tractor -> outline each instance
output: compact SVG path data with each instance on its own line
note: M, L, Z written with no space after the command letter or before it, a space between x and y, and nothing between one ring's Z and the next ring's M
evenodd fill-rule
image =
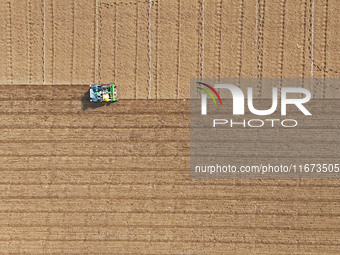
M114 84L111 84L107 85L90 85L90 101L93 102L113 102L117 101L117 86Z

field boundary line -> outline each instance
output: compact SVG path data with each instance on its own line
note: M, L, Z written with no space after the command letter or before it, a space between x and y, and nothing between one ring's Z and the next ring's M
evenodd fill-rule
M99 41L98 34L98 0L95 0L95 36L95 40L94 45L95 43L95 48L94 65L94 82L97 83L98 83L98 45Z
M152 2L153 4L152 0L149 0L148 13L148 62L149 66L148 73L148 97L146 98L150 99L151 90L152 74L152 65L151 67L152 62L151 57L152 57L151 52L152 49L151 48L152 44L151 39L152 39L151 22L151 18Z
M72 44L71 67L71 84L73 84L73 80L74 66L74 56L75 40L75 0L72 0L72 8L71 12L72 18Z
M285 33L285 29L286 11L286 1L288 0L281 0L281 6L282 10L281 17L281 29L280 33L279 50L279 66L280 84L280 88L282 88L283 71L284 61L284 49Z
M327 42L328 36L327 38L328 26L328 22L329 16L328 18L329 6L329 1L327 0L325 0L325 5L324 16L325 14L324 23L324 27L323 25L324 31L324 53L323 51L324 55L323 72L323 77L326 78L327 72L326 73L327 67ZM323 82L322 97L325 98L326 96L326 86L325 82Z
M54 7L53 0L51 2L52 24L52 66L51 71L52 77L51 75L52 84L54 81L54 74L55 58L54 60L55 56L55 29L54 12Z
M181 0L177 0L177 5L178 3L177 10L177 24L176 22L177 28L177 43L176 47L177 55L177 73L176 77L177 81L177 91L176 96L178 100L179 98L179 90L180 66L180 31L181 33L180 29L181 11L180 12L181 4Z
M238 39L237 58L237 75L239 79L241 77L242 67L243 48L243 39L244 21L244 0L240 0L239 3L239 14L238 23L239 21L238 28L239 35ZM257 33L256 35L256 44L257 42ZM257 4L256 2L256 6L257 8ZM256 8L256 12L257 14L257 10ZM257 29L257 25L256 23L256 27Z
M42 5L43 21L43 29L42 27L43 33L43 85L47 84L46 83L46 41L45 43L46 37L46 5L45 0L42 1L43 7Z
M32 36L31 21L32 17L32 13L31 8L32 10L32 5L31 0L27 0L27 10L28 8L27 15L27 63L28 79L28 83L30 83L32 78L31 66L32 58L31 54L32 44L32 40L31 42Z
M7 2L8 8L8 15L7 34L7 46L8 64L8 72L11 85L13 82L13 58L12 39L12 10L11 1L9 1Z
M138 34L139 16L139 10L138 1L136 4L136 19L135 30L136 28L135 35L136 36L135 43L135 63L134 67L135 71L135 79L134 81L135 85L134 98L137 99L137 82L138 58Z
M114 64L113 71L113 80L115 84L117 79L116 63L117 57L116 59L117 49L117 9L116 0L115 0L114 5L115 5L114 14L114 48L113 55L114 53L113 59L114 57L113 66Z
M219 0L217 4L217 17L218 23L217 21L217 26L216 30L217 34L216 50L215 57L216 57L217 75L218 78L221 78L221 50L222 32L222 4L223 6L222 0Z

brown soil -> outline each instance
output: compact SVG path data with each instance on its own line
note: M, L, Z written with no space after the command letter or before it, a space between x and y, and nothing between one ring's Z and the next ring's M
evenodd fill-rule
M57 254L67 253L82 254L332 254L340 254L339 232L340 212L339 181L335 179L257 180L201 180L189 178L189 102L181 100L189 97L189 78L204 77L312 77L338 77L340 64L339 21L340 1L284 0L264 1L205 0L202 9L202 1L169 1L153 0L149 10L149 1L107 0L94 0L72 0L10 1L0 0L0 238L0 253ZM114 82L118 84L120 101L114 104L97 107L87 101L88 84ZM338 138L338 122L328 130L320 133L317 126L310 130L326 144L331 134ZM306 153L323 158L311 146ZM245 153L250 145L244 144L239 153ZM322 88L316 87L316 93L322 96ZM176 100L134 100L147 99L180 99ZM325 114L321 108L318 114Z
M189 179L189 102L181 100L122 100L114 104L93 108L93 104L84 99L88 86L14 86L10 89L1 85L0 161L0 224L2 230L0 234L0 250L4 252L21 253L99 253L122 254L129 253L152 254L232 254L245 254L252 252L259 254L339 254L338 236L339 208L337 188L338 180L227 180L201 180ZM244 143L240 141L231 158L237 159L237 155L250 153L248 147L240 146ZM61 93L68 88L72 96ZM296 147L304 141L295 141Z

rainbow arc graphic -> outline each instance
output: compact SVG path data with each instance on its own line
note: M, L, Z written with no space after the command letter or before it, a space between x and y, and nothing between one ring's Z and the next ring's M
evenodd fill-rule
M201 82L197 82L197 84L202 85L210 89L217 97L222 107L222 102L220 97L216 90L211 86L205 83ZM216 101L212 93L208 90L204 88L198 87L196 88L199 89L203 91L209 95L213 100L215 105L217 105Z

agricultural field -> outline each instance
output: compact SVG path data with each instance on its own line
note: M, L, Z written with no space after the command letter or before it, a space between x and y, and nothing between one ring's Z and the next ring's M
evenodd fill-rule
M148 1L134 0L8 1L0 0L0 236L0 254L259 254L340 254L340 181L336 179L189 179L190 151L190 78L205 77L262 77L335 78L339 76L340 58L340 42L338 37L340 2L336 0L313 1L279 0L231 1L156 0ZM118 84L118 102L103 105L89 102L89 84L111 83ZM339 135L339 119L322 134L317 127L309 127L312 135L321 138ZM231 157L242 159L253 145L244 139L232 150ZM327 120L329 107L326 103L323 108L314 111ZM323 158L322 152L309 147L305 154ZM314 96L323 97L323 88L315 87ZM328 140L329 145L338 148L337 140ZM336 107L330 110L339 109L339 100L332 100ZM296 144L306 144L302 137Z

